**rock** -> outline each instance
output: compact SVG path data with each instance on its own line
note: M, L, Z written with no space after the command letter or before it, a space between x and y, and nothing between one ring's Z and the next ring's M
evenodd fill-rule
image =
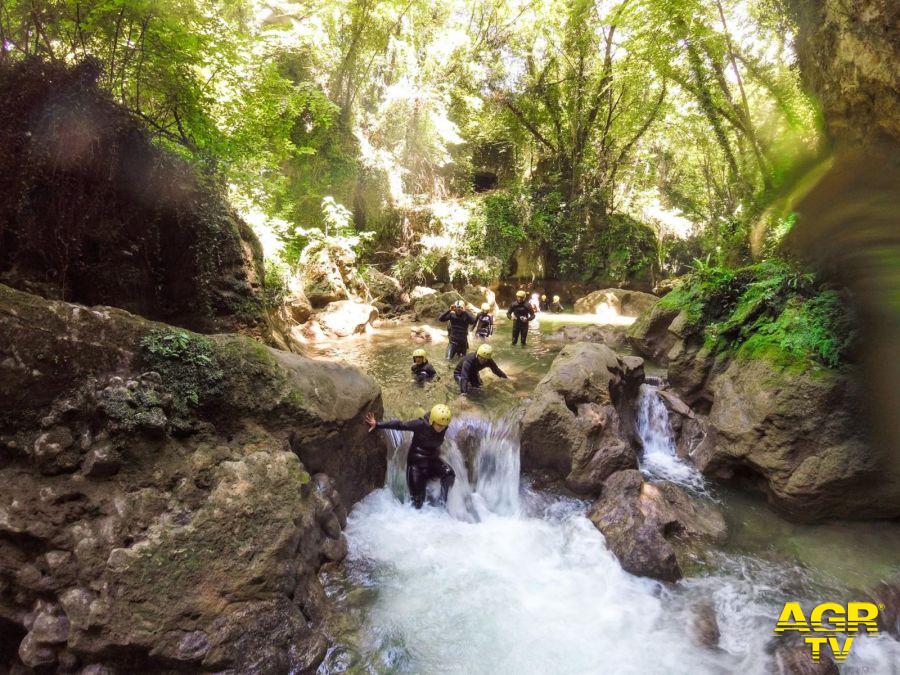
M887 632L896 638L900 638L900 574L878 583L867 595L879 608L878 618L879 630Z
M692 419L696 416L689 406L674 393L665 389L660 389L657 393L662 399L669 412Z
M0 231L4 232L0 283L52 298L92 305L110 305L201 331L258 330L264 323L262 249L251 228L232 210L223 191L190 164L158 145L144 124L100 89L92 78L83 77L82 64L74 66L37 60L5 69L0 84L0 116L4 121L0 134L0 175L7 177L0 205ZM52 194L64 204L80 204L79 208L61 209L41 195ZM49 246L44 243L61 241L66 245Z
M701 601L691 606L690 610L691 620L690 618L691 637L698 646L713 650L718 649L720 637L720 631L717 619L715 605L710 601Z
M576 314L585 314L604 313L603 307L607 312L611 310L616 314L634 317L639 316L652 307L660 298L648 293L616 288L610 288L595 291L575 301L574 310Z
M118 449L110 443L104 443L93 446L85 456L81 467L84 475L94 478L101 478L111 476L117 473L121 467L121 456Z
M356 257L352 250L329 246L323 242L317 242L306 247L302 253L299 266L301 283L305 294L313 308L321 308L333 302L350 299L352 292L353 282L351 278L355 269Z
M676 581L684 575L684 571L693 567L704 546L724 541L726 528L723 516L715 507L704 503L696 503L678 486L667 481L645 482L638 470L624 470L614 474L604 482L601 496L592 505L589 516L592 521L604 535L608 547L616 556L625 570L631 573L664 581Z
M590 325L586 326L580 325L567 325L562 327L549 336L549 339L570 342L588 342L601 343L613 349L621 349L625 344L625 327L614 326Z
M43 473L50 475L74 471L77 467L80 460L80 454L74 444L74 440L69 428L58 426L38 436L33 445L32 457Z
M884 456L868 444L864 431L865 403L851 373L842 373L815 366L805 369L779 366L764 358L740 358L740 353L723 372L713 375L709 387L713 400L709 415L709 433L692 455L694 462L704 473L724 478L749 475L757 478L764 488L771 504L796 519L807 520L829 517L897 517L900 513L900 485L885 479Z
M810 646L797 639L783 638L773 639L774 645L772 660L772 667L770 671L776 675L838 675L840 671L827 649L822 649L819 662L813 662L810 655Z
M484 286L475 286L468 284L462 289L461 294L464 300L472 307L479 310L482 304L487 303L491 305L495 310L497 306L496 303L495 292Z
M426 320L437 321L437 318L447 310L454 303L458 301L463 301L463 297L456 291L432 293L412 300L413 309L413 313L416 320Z
M678 339L677 335L668 331L669 327L678 315L680 310L664 308L655 303L648 311L643 312L633 324L627 329L627 337L628 341L637 353L661 365L666 365L667 361L666 355Z
M384 274L372 267L366 267L362 273L372 297L375 301L382 301L390 305L395 305L403 303L405 294L399 281L393 277Z
M564 347L534 391L532 400L526 405L521 418L521 452L523 469L529 471L545 470L566 481L567 487L581 494L597 495L605 478L617 471L638 466L631 438L634 415L631 406L643 376L641 359L633 359L628 366L608 346L589 343L577 343Z
M285 300L285 305L290 317L295 323L300 324L304 323L311 317L313 309L311 304L304 292L300 291L293 294Z
M323 653L319 626L328 604L316 575L323 562L343 559L348 544L341 531L349 506L383 482L386 469L384 441L366 431L361 419L368 410L381 415L380 391L375 381L351 366L311 360L235 335L202 336L172 329L110 308L88 308L40 298L0 286L0 438L14 438L22 448L38 447L41 458L74 451L84 454L80 471L47 476L32 453L5 455L0 467L0 531L13 535L0 537L0 630L16 637L21 660L33 669L69 668L75 655L88 668L101 666L117 672L194 671L287 672L305 668ZM147 421L147 411L162 413L162 426ZM160 353L145 345L169 345ZM201 368L190 365L202 355Z
M365 332L367 326L378 317L378 310L371 305L348 300L344 300L329 303L324 310L316 315L316 320L327 334L339 337L345 337L353 334Z
M429 343L438 341L443 334L442 332L430 326L423 324L424 325L410 327L410 339L417 343Z
M420 286L416 286L410 293L410 299L413 301L417 300L426 296L438 293L438 291L432 288Z

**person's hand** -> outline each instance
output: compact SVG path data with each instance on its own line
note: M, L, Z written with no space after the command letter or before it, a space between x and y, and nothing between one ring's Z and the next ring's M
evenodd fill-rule
M373 413L369 411L364 418L364 422L369 426L368 432L370 433L375 430L377 423L376 419Z

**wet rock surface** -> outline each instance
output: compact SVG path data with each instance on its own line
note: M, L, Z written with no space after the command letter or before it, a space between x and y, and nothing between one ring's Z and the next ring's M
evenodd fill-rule
M521 448L523 470L547 470L564 479L567 487L580 494L597 495L605 479L616 471L638 467L633 441L633 403L643 377L643 360L635 357L621 357L603 344L577 343L565 347L554 361L548 373L536 387L531 401L525 405L521 420Z
M701 560L705 546L723 542L727 532L723 515L711 504L693 500L683 489L668 481L645 482L638 470L627 470L615 473L604 482L601 495L591 507L589 518L604 535L609 548L628 572L665 581L676 581Z
M348 549L342 532L349 506L383 481L386 454L377 435L367 435L360 419L369 410L381 414L380 392L375 382L352 367L313 361L236 336L205 338L107 308L88 308L43 299L0 286L0 500L0 649L29 668L70 672L136 672L152 670L233 670L237 672L303 672L314 668L325 654L325 638L315 629L328 607L316 573L322 564L342 559Z
M659 392L671 414L679 456L689 459L707 475L744 482L764 491L772 505L795 519L895 517L900 513L900 490L882 469L891 465L890 456L871 443L865 431L866 409L857 371L852 366L837 371L809 361L784 365L764 356L748 355L744 350L717 353L694 337L687 337L680 323L680 313L656 307L639 319L629 332L629 340L638 353L667 362L669 388Z

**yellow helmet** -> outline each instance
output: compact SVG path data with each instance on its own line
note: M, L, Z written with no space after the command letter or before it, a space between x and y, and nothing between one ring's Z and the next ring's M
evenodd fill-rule
M546 301L547 297L545 294L542 294L540 297L541 301Z
M476 353L478 357L488 359L492 358L493 350L492 346L489 344L481 344L478 348Z
M452 418L452 413L449 407L444 404L436 404L431 409L429 417L429 424L438 424L442 426L448 426Z
M558 295L554 295L553 298L553 302L559 302L560 300L560 296Z
M520 290L516 292L516 297L520 299L524 298L527 295L525 291L524 290Z
M490 304L486 302L481 305L481 310L486 312L490 310Z
M418 348L414 350L412 354L413 358L420 357L422 357L427 359L426 351L422 348Z

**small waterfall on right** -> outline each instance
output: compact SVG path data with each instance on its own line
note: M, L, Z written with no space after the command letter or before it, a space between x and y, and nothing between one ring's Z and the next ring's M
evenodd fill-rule
M705 484L702 476L693 466L677 457L676 447L670 428L668 411L659 394L657 386L645 383L640 386L636 422L637 431L643 448L641 467L644 473L680 484L695 491L705 491Z

